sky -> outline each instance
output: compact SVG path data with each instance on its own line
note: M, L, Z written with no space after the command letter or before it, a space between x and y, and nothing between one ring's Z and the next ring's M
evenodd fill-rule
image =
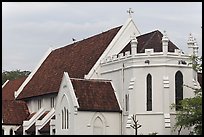
M23 70L32 71L37 65L50 47L55 48L61 47L73 43L72 38L74 38L78 41L100 33L124 24L129 16L127 11L130 7L133 11L132 18L141 34L144 34L156 30L163 32L165 30L170 40L185 53L188 53L187 42L190 32L195 37L199 47L199 56L202 56L202 2L2 2L2 71L9 71L18 69Z

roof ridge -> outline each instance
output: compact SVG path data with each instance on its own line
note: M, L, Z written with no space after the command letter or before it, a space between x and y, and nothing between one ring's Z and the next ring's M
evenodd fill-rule
M100 32L102 33L97 33L87 37L83 39L77 41L73 43L71 43L67 45L62 46L54 49L53 51L63 48L67 47L68 46L74 46L78 45L78 43L82 42L82 41L90 39L94 37L98 37L97 36L102 34L107 33L110 31L114 30L115 29L121 28L123 25L119 25L121 26L114 27L105 31Z
M78 80L83 81L87 81L100 82L110 82L112 80L102 79L88 79L74 78L69 78L72 80Z

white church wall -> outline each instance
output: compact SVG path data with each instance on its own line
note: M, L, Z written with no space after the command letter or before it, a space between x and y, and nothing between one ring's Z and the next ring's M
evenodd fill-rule
M83 111L78 111L76 116L75 114L75 119L74 123L75 127L75 133L73 134L80 135L90 135L97 134L97 132L95 132L94 128L99 128L101 127L96 127L96 125L94 125L94 121L98 116L101 120L103 125L100 133L101 133L104 135L120 135L121 133L121 114L118 112L97 112Z
M15 125L3 125L2 123L2 130L4 130L4 135L12 135L10 133L12 129L13 133L12 131L13 135L15 135L15 132L13 132L17 130L18 127L19 129L19 126Z
M161 123L157 127L153 126L149 126L143 127L143 131L146 135L151 132L157 132L160 134L171 134L170 127L166 126L165 128L165 120L164 115L169 114L176 111L170 109L170 105L175 102L175 75L177 71L181 71L183 75L183 83L189 85L193 86L193 71L191 67L192 66L188 66L189 61L190 61L188 56L183 54L177 50L173 53L167 53L167 56L163 56L162 52L158 53L154 53L153 50L146 50L145 53L136 54L135 56L126 56L117 58L111 57L106 57L106 59L101 62L100 66L101 66L99 73L103 79L111 79L117 93L120 98L120 102L126 99L122 99L125 93L129 92L130 96L129 101L130 107L129 114L138 114L143 124L148 125L148 121L142 120L150 118L152 122ZM146 79L148 74L151 74L152 78L152 111L147 111L146 108L146 91ZM183 94L184 98L193 96L194 94L189 88L183 87ZM133 83L134 88L131 90L129 90L130 82L133 78L134 85ZM180 60L186 61L186 64L179 64ZM124 73L124 84L122 84L122 76ZM127 117L124 117L124 122L127 121ZM144 62L149 59L149 64ZM123 104L123 109L125 109L125 104ZM122 67L124 63L124 69ZM171 127L173 126L171 123Z
M37 97L33 97L33 98L26 101L27 103L28 108L30 113L37 112L39 109L39 105L38 107L39 101L40 99L41 101L41 107L43 107L46 111L50 111L52 107L51 106L51 98L54 98L54 104L56 104L56 98L57 94L49 94L51 95L46 95Z
M148 115L148 113L144 114L137 114L138 123L142 125L138 130L138 135L147 135L151 133L156 132L159 134L157 135L162 135L163 133L163 120L162 116L164 116L160 113L152 113L150 111Z
M79 106L74 91L71 81L67 72L64 72L64 73L60 87L56 100L56 104L55 119L56 134L61 135L65 135L74 134L75 128L75 121L77 113L77 109ZM67 111L63 111L65 109ZM62 115L62 110L63 112L63 114ZM68 114L67 112L68 110ZM66 112L66 116L65 114ZM65 120L66 119L68 120Z

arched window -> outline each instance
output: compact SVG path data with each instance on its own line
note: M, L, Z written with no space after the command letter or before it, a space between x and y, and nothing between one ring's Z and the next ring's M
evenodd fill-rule
M103 135L103 123L100 117L97 117L94 122L93 129L93 134L96 135Z
M69 114L68 109L66 110L67 116L67 130L69 127Z
M64 119L64 129L68 128L67 127L67 119L66 108L64 106L64 116L65 114Z
M62 109L62 117L61 115L62 119L62 123L61 121L62 125L62 129L64 129L64 114Z
M62 119L61 117L62 121L62 129L68 129L69 127L69 115L68 108L67 110L64 106L64 109L62 111Z
M176 110L182 109L181 108L180 101L183 100L183 76L181 72L179 71L177 71L175 75L175 98Z
M148 73L146 81L147 85L147 104L146 102L147 107L147 111L152 111L152 76L149 74Z
M10 129L10 135L13 135L13 129Z
M2 129L2 135L4 135L4 129Z

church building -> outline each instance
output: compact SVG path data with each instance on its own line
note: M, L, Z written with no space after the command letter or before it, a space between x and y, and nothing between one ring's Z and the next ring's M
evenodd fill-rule
M136 133L139 135L147 135L153 133L160 135L172 135L177 134L177 131L173 131L176 113L179 109L179 106L173 109L170 107L173 103L177 105L179 101L185 98L194 96L194 91L183 84L196 88L200 88L201 73L196 73L189 64L191 62L190 56L198 54L198 47L196 42L191 34L185 46L188 46L189 52L185 53L168 38L167 32L162 32L158 30L154 30L147 33L141 34L131 15L124 24L87 38L56 49L49 49L29 76L21 80L7 81L2 87L3 102L2 109L2 131L5 134L14 134L29 135L33 134L38 135L134 135L135 131L131 126L133 123L132 116L136 115L138 122L141 126ZM181 134L187 134L190 132L186 129L181 131ZM4 98L10 96L9 101ZM9 116L14 118L8 118Z

